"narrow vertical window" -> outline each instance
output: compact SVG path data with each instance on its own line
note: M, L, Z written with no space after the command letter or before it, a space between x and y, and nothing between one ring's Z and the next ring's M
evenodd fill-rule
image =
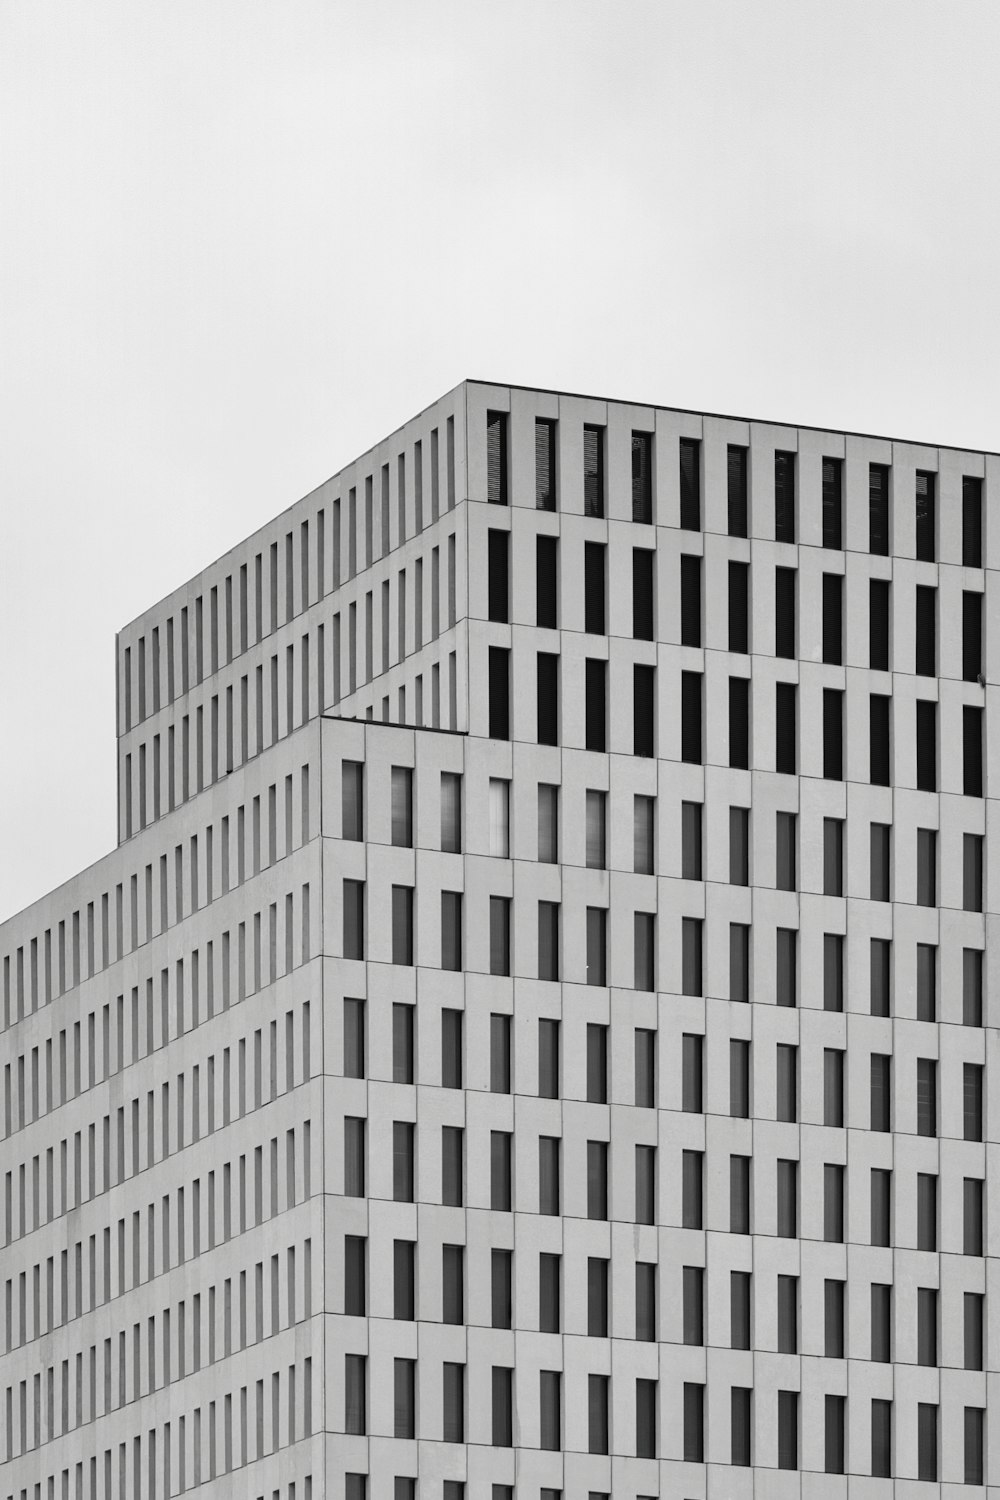
M793 544L796 539L795 453L777 450L774 456L774 505L775 541Z
M917 828L917 904L923 906L935 906L937 902L937 830Z
M729 843L730 847L729 870L729 880L732 885L749 886L750 854L750 809L731 805L729 823Z
M891 782L891 699L889 695L871 694L869 698L869 751L871 784L889 786Z
M559 657L557 653L537 652L536 663L537 742L544 745L557 745L559 741Z
M651 524L652 520L652 464L653 434L646 432L633 431L631 437L632 509L632 522Z
M842 897L844 893L843 871L844 867L844 820L835 818L823 818L823 895Z
M794 659L796 655L797 574L795 568L775 567L775 655L784 659Z
M681 672L681 759L688 763L703 764L703 674L696 672Z
M963 705L963 792L964 796L983 797L983 709L973 705Z
M356 841L364 839L363 805L364 801L364 767L362 763L345 760L342 764L342 838Z
M776 889L792 891L797 890L797 816L794 812L778 811L775 816L776 820L775 850L776 860Z
M509 976L511 972L511 898L499 896L490 896L490 974L500 976Z
M962 591L962 643L963 681L977 682L982 672L982 630L984 596L980 592Z
M983 512L982 501L983 479L970 476L963 476L962 483L962 562L964 567L982 567L982 529Z
M592 517L603 518L605 485L604 466L604 428L596 425L585 425L583 431L584 503L584 515Z
M684 801L681 807L682 837L682 879L699 881L703 879L702 837L703 825L703 804L699 802L690 802Z
M749 651L749 564L731 560L728 565L728 648L730 652L745 654Z
M793 1007L797 1005L797 933L795 929L778 928L776 932L776 1003L780 1006Z
M541 534L536 539L536 624L539 628L554 629L558 627L558 537Z
M843 545L843 464L840 458L822 458L822 543L824 548L841 549Z
M915 655L914 670L917 675L935 676L937 671L937 590L933 587L917 585L915 592Z
M745 538L748 534L748 450L745 446L727 445L727 486L728 530L729 536Z
M845 695L843 690L824 688L823 693L823 775L825 779L843 780L844 701Z
M540 863L557 863L559 856L559 786L540 782L538 788L537 847L537 858Z
M917 560L932 562L936 561L936 473L917 470L915 477L915 508L916 554Z
M487 590L488 620L506 624L509 620L509 569L510 535L508 531L492 528L488 532L488 569Z
M655 552L647 548L635 547L632 552L633 574L633 635L634 639L651 640L655 638L654 622L655 618L654 603Z
M490 646L488 659L489 679L489 737L497 739L510 740L510 652L507 648Z
M869 665L872 670L889 671L890 661L890 584L888 580L872 578L869 583Z
M842 574L825 572L822 576L822 659L825 664L841 665L843 658L843 603L844 579Z
M881 464L869 464L869 549L871 554L888 556L890 549L890 532L889 467Z
M775 686L775 770L780 773L795 775L797 771L797 689L795 684L779 681Z
M681 529L701 530L701 444L698 439L681 438L679 442L680 520Z
M588 907L586 911L586 981L588 985L603 986L607 984L607 909L602 907Z
M633 800L633 864L635 873L653 874L655 869L655 815L656 801L655 797L636 794Z
M606 547L603 543L587 541L584 545L584 630L588 633L602 635L606 633Z
M585 848L586 864L588 868L603 869L607 867L606 845L607 795L604 791L588 789L585 795Z
M536 510L554 511L557 505L556 446L556 421L547 419L535 419L535 474Z
M490 853L491 857L509 858L510 843L509 832L510 780L491 777L489 787L490 817Z
M487 499L490 504L508 505L508 415L502 412L488 411L486 419L487 461Z
M729 764L731 768L749 769L750 763L750 679L742 676L731 676L728 683L729 733Z
M655 754L655 667L637 663L633 667L633 752L636 756L651 757Z

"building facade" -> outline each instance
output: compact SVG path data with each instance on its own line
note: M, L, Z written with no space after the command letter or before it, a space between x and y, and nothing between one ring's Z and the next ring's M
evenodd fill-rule
M1000 1017L990 986L997 931L994 765L1000 537L987 508L1000 483L998 456L468 381L118 634L118 848L1 927L3 1147L0 1282L0 1496L13 1500L163 1500L183 1493L279 1500L712 1500L1000 1494L997 1418L988 1396L1000 1364L999 1236L989 1211L1000 1119L987 1079Z

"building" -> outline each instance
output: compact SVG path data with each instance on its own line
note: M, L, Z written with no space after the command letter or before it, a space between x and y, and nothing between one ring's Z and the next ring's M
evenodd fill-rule
M988 983L997 934L994 736L999 536L985 509L1000 484L999 456L473 382L462 385L123 630L118 638L119 847L1 928L3 1102L0 1500L165 1500L182 1492L279 1500L696 1500L813 1497L1000 1493L997 1417L988 1420L988 1382L1000 1368L1000 1232L988 1211L1000 1118L986 1075L1000 1015Z

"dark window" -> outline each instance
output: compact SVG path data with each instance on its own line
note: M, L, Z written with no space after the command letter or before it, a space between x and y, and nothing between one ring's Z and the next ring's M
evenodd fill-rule
M891 1056L884 1054L872 1053L870 1060L870 1129L875 1132L889 1132L891 1128Z
M779 1237L796 1238L798 1233L798 1162L794 1160L779 1159L776 1164L777 1203L776 1222L776 1232Z
M587 1336L607 1338L608 1334L608 1311L609 1263L607 1259L590 1257L588 1261L587 1304L588 1317L587 1326Z
M799 1393L795 1391L778 1391L778 1469L789 1469L793 1470L798 1468L798 1435Z
M966 1141L983 1141L983 1065L966 1062L963 1066L963 1136Z
M983 797L983 710L977 706L963 705L963 794L967 796Z
M703 993L703 919L684 917L682 921L682 994L699 997Z
M606 547L600 542L584 542L584 630L588 633L604 635L606 630Z
M891 1013L891 940L872 938L870 942L870 1015L888 1017Z
M743 1039L734 1038L730 1040L730 1116L736 1118L749 1118L750 1110L750 1041Z
M415 1316L415 1242L407 1240L394 1240L393 1245L393 1318L400 1320L412 1321Z
M489 734L491 738L510 740L510 651L506 647L489 646Z
M465 1249L464 1245L442 1244L442 1321L447 1324L459 1325L465 1322Z
M870 828L870 900L889 901L891 885L891 824L871 823Z
M681 644L685 646L700 647L702 643L702 559L697 555L684 553L680 558L680 590Z
M892 1400L873 1399L871 1405L871 1472L874 1477L892 1477Z
M465 1439L464 1411L465 1407L465 1365L446 1361L443 1365L443 1398L442 1402L443 1424L442 1437L445 1442L463 1443Z
M917 675L935 676L937 671L937 590L933 587L917 585L915 596L915 671Z
M842 460L838 458L822 458L822 543L824 548L841 549L843 544L843 500L842 487L843 467Z
M560 1097L560 1020L542 1017L538 1022L538 1097L555 1098Z
M891 586L888 580L872 578L869 584L869 665L872 670L889 670L890 662L890 612Z
M938 1242L937 1224L938 1180L935 1174L917 1173L917 1248L921 1250L936 1251Z
M415 1126L408 1121L393 1121L393 1203L414 1203L414 1140Z
M556 435L556 421L535 418L535 470L536 510L555 511L557 502Z
M934 562L936 558L936 473L917 470L915 478L916 542L916 558L923 561Z
M462 777L460 773L442 772L440 782L441 803L440 808L441 832L441 848L443 852L462 853Z
M937 1063L935 1059L917 1058L917 1135L937 1136Z
M512 1136L511 1132L491 1131L491 1167L490 1206L492 1210L503 1212L512 1212Z
M976 1292L965 1292L963 1302L964 1326L964 1368L972 1370L982 1370L984 1366L984 1294Z
M508 505L508 413L487 411L487 498L489 503Z
M964 1407L964 1482L968 1485L982 1485L984 1481L984 1454L985 1408Z
M796 609L797 577L795 568L775 567L775 655L781 658L794 659L796 655Z
M780 1006L793 1007L797 1006L797 931L793 929L778 928L776 932L776 1003Z
M845 1167L835 1163L825 1163L824 1168L824 1241L832 1243L843 1243L845 1236Z
M872 1282L870 1292L870 1304L871 1358L873 1362L890 1363L892 1358L892 1285Z
M604 473L604 427L585 425L583 432L584 464L584 515L592 517L603 517L605 484Z
M344 1077L365 1078L366 1066L366 1026L365 1021L366 1005L364 999L345 997L343 1002L344 1042Z
M635 1332L637 1340L654 1342L657 1338L656 1315L656 1263L637 1262L635 1269L635 1301L636 1305L635 1324Z
M690 763L701 764L703 759L703 730L702 721L703 707L703 674L695 672L681 672L681 759Z
M512 1325L512 1251L502 1249L493 1249L491 1253L491 1324L493 1328L509 1329Z
M775 686L775 753L776 757L775 768L777 772L793 775L797 774L797 690L794 684L779 681Z
M607 1104L608 1048L608 1025L597 1023L588 1023L586 1032L587 1094L587 1102L602 1104Z
M748 1003L750 998L750 924L731 923L730 928L730 998L733 1002Z
M752 1346L752 1312L751 1295L752 1281L750 1272L734 1270L730 1272L730 1306L731 1348L749 1350Z
M704 1291L705 1273L703 1267L691 1266L683 1266L682 1271L682 1334L684 1345L702 1346L704 1342Z
M916 1015L918 1020L932 1022L937 1020L937 949L934 945L918 943L916 951L916 974L917 978L916 993Z
M633 635L635 639L651 640L655 638L654 621L654 572L655 554L652 550L637 547L632 551L633 606Z
M825 779L843 780L844 696L843 690L824 688L823 693L823 775Z
M653 874L655 869L655 797L636 794L633 800L633 863L635 873Z
M798 1277L789 1275L779 1274L777 1278L777 1348L779 1353L798 1354Z
M363 959L365 955L365 882L345 879L343 883L343 954L346 959Z
M655 961L656 957L655 938L655 913L635 912L634 917L634 988L639 991L652 992L655 988Z
M917 1415L918 1463L918 1480L936 1482L938 1478L938 1406L926 1403L918 1403Z
M729 763L732 768L749 769L750 759L749 729L750 679L742 677L729 677Z
M841 898L844 894L843 870L844 866L844 820L835 818L823 818L823 894Z
M609 1450L609 1376L600 1374L589 1374L588 1379L588 1451L592 1454L607 1454Z
M887 786L891 784L891 750L890 717L891 698L887 695L870 694L870 780L873 785L882 785Z
M703 1226L703 1188L704 1156L703 1152L692 1150L682 1150L682 1227L701 1230ZM641 1148L651 1153L655 1148L647 1147Z
M539 862L558 863L559 833L559 786L554 784L538 783L538 794L537 858Z
M463 1054L464 1012L458 1009L447 1007L441 1010L441 1078L442 1086L448 1088L463 1088Z
M494 1447L513 1447L513 1368L494 1366L492 1370L492 1442Z
M504 623L509 622L509 569L510 535L507 530L489 529L488 534L488 617L490 621ZM541 603L541 592L539 588L539 603ZM539 574L541 558L539 551Z
M342 837L346 840L362 840L364 836L363 806L364 802L364 766L361 762L345 761L342 764Z
M935 906L937 902L937 832L933 829L917 828L917 904L924 906Z
M539 1213L550 1216L557 1216L560 1212L560 1139L556 1137L540 1136L539 1141Z
M408 1003L394 1003L392 1009L393 1081L397 1083L412 1084L414 1080L414 1023L415 1007Z
M540 1448L547 1450L560 1450L561 1443L561 1371L540 1370L539 1375Z
M750 809L731 805L729 830L730 834L730 854L729 879L731 884L745 886L749 885L749 872L750 854L749 847L750 825Z
M688 880L701 881L703 876L703 803L685 801L681 803L682 825L682 878Z
M363 1355L348 1353L345 1357L345 1432L350 1435L365 1435L367 1428L366 1398L367 1372L367 1358Z
M681 437L679 445L680 501L680 525L682 529L701 530L700 440Z
M632 521L640 523L652 523L652 470L653 434L645 432L633 431L631 435L632 497Z
M778 1043L776 1051L776 1120L786 1122L795 1122L797 1118L797 1060L798 1048L794 1045Z
M363 1236L346 1235L344 1242L344 1313L348 1316L365 1317L367 1312L366 1284L367 1242Z
M682 1037L682 1110L686 1112L702 1113L703 1109L704 1036L696 1033L685 1033Z
M683 1386L683 1458L686 1463L704 1463L704 1402L705 1388L703 1384L685 1382ZM655 1449L651 1449L638 1456L655 1456ZM647 1384L655 1388L655 1382L637 1382L637 1389L640 1384Z
M963 1255L983 1256L983 1224L984 1180L976 1178L964 1178L963 1186Z
M794 543L796 539L795 453L777 450L774 457L775 538L777 542Z
M891 1196L892 1174L890 1169L872 1169L870 1173L870 1241L873 1246L888 1247L891 1242Z
M962 591L962 646L963 680L976 682L982 673L982 638L983 596L980 592Z
M587 1141L587 1218L594 1220L608 1220L608 1143L604 1141Z
M442 1130L442 1203L447 1206L463 1207L464 1197L464 1131L462 1127L444 1126Z
M730 1233L749 1234L751 1213L751 1158L743 1155L730 1155Z
M962 484L962 564L967 567L982 567L982 479L963 475Z
M823 1468L828 1475L843 1475L846 1461L847 1448L844 1432L846 1424L847 1397L834 1397L827 1395L823 1399Z
M543 628L558 628L558 537L540 534L536 539L536 626Z
M978 1027L983 1025L983 951L978 949L963 949L963 1025Z
M539 1256L539 1331L549 1333L559 1333L561 1329L561 1255L543 1252Z
M732 1386L731 1394L731 1464L735 1466L752 1466L752 1389Z
M606 699L607 661L588 657L585 661L585 744L587 749L604 752L606 748Z
M586 914L586 982L590 985L604 986L607 982L607 909L602 907L588 907Z
M554 653L538 652L536 685L537 707L537 739L539 744L557 745L559 741L559 655Z
M836 1048L824 1048L823 1124L828 1127L839 1128L844 1127L844 1104L845 1054L843 1050Z
M503 1013L492 1013L490 1020L490 1091L509 1094L511 1090L511 1016Z
M656 1090L656 1030L644 1028L636 1028L634 1036L634 1102L637 1107L655 1108Z
M499 896L490 896L490 971L491 975L509 976L511 971L511 898Z
M391 789L390 793L391 813L391 841L394 846L412 847L413 770L407 767L393 766L391 770Z
M845 1358L845 1284L844 1280L828 1279L824 1281L824 1357L840 1359Z
M917 1288L917 1364L925 1366L936 1366L938 1362L938 1297L937 1288Z
M463 905L461 892L441 891L441 969L449 971L459 971L463 968L462 913Z
M746 447L728 444L727 453L727 475L728 531L730 536L743 537L748 536L748 451Z
M870 464L869 469L869 549L872 554L889 556L890 505L889 496L889 481L890 471L888 466L879 464Z
M654 1224L656 1217L656 1147L647 1145L637 1145L635 1149L635 1223L640 1224ZM685 1221L685 1227L702 1227L687 1225Z
M633 723L634 755L651 758L655 752L655 667L636 663L633 667Z
M412 966L414 961L414 887L393 885L391 896L391 914L392 962L397 965Z
M732 652L747 653L749 649L749 564L731 560L728 565L728 649Z
M843 604L844 582L843 575L835 573L824 573L822 581L822 659L825 664L841 665L843 658Z

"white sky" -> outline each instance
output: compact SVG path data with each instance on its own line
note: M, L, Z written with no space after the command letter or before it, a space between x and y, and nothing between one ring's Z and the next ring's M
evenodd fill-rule
M120 0L0 0L0 918L20 908L114 845L114 630L467 375L1000 450L997 368L1000 252L1000 7L995 0L478 0Z

